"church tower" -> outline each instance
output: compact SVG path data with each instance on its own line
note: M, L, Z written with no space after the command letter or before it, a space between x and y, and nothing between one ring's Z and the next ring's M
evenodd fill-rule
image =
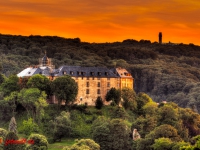
M159 32L159 44L162 44L162 32Z

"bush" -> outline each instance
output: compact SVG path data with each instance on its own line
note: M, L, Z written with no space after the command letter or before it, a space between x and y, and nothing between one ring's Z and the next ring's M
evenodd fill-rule
M42 150L47 150L48 148L48 142L45 136L44 135L36 134L31 134L28 139L28 141L33 141L33 143L27 146L27 150L36 150L34 149L39 150L37 149Z
M30 118L26 121L25 119L23 122L23 130L24 134L28 136L29 135L32 133L38 133L39 132L39 128L37 124L33 122L33 120L34 119Z
M2 128L0 128L0 137L4 138L3 139L4 141L8 132L6 131L8 130L6 130Z
M25 144L23 143L19 143L21 144L17 143L11 142L11 140L16 141L19 139L16 133L12 132L9 132L6 136L4 144L4 148L2 149L7 150L15 150L24 149L25 148Z
M81 140L74 144L70 147L68 147L68 146L63 148L63 150L100 150L100 148L99 144L95 143L96 142L90 139L81 139Z

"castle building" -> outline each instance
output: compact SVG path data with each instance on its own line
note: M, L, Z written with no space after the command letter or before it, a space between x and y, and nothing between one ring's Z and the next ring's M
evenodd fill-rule
M47 57L45 52L45 56L41 59L39 59L40 65L35 67L29 67L25 69L18 74L16 75L19 77L30 77L36 74L40 74L44 75L50 79L51 80L55 80L53 79L58 78L64 75L70 75L76 82L78 86L78 94L75 103L79 104L83 104L87 103L89 105L95 105L95 101L99 95L103 100L106 105L105 97L108 91L113 87L117 89L121 89L125 87L127 87L133 90L133 86L134 80L130 73L125 69L121 68L117 68L109 69L105 67L92 67L70 66L62 66L57 69L55 69L53 65L51 63L51 59ZM55 99L56 98L52 99L53 103L57 102L56 101Z

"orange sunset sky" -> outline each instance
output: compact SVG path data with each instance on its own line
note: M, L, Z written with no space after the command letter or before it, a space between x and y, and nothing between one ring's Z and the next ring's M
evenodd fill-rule
M193 43L200 46L200 0L0 0L0 34L25 35L27 36L32 35L40 35L59 36L69 38L74 38L79 37L81 41L92 42L107 42L122 41L125 39L132 39L139 40L143 39L147 40L151 40L151 42L158 41L158 33L163 32L163 42L186 43L186 44Z

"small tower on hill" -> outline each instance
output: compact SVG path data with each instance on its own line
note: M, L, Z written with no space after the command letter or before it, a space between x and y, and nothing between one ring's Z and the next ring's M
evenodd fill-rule
M159 44L162 44L162 32L159 32Z

